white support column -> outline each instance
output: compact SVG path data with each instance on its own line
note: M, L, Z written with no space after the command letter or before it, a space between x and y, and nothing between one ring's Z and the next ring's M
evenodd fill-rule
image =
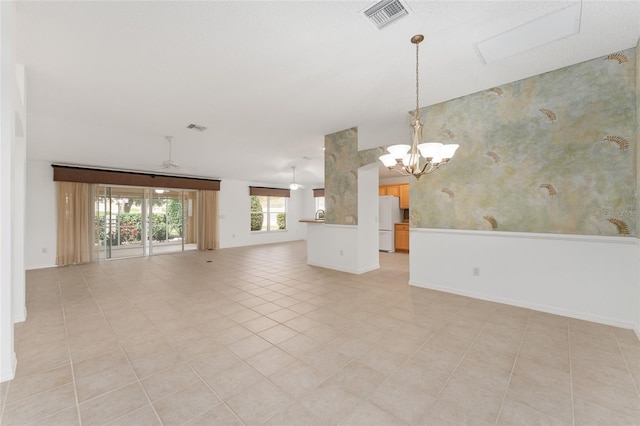
M377 163L373 163L365 166L358 169L358 270L364 272L379 269L379 210L379 167Z
M12 270L13 266L12 245L12 146L15 133L14 128L15 123L14 102L15 73L14 37L15 3L3 0L0 4L0 112L0 381L13 380L17 363L14 348L13 319L13 289Z

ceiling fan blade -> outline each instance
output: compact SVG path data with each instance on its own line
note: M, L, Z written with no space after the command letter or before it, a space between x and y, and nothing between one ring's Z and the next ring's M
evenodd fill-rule
M165 136L165 137L169 144L169 156L168 160L163 161L160 167L163 169L180 169L180 165L172 160L172 143L175 137L171 136Z
M161 168L165 169L176 168L174 169L180 168L180 165L177 163L170 160L166 160L161 164Z

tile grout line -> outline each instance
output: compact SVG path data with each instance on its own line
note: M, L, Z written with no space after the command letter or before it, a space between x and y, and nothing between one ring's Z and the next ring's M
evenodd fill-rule
M74 394L76 404L76 410L78 418L78 424L82 426L82 420L79 405L78 395L76 383L75 373L69 340L69 333L67 325L66 311L65 306L62 289L62 281L60 275L57 270L56 272L57 278L61 304L62 309L63 321L65 332L65 337L69 360L69 366L71 371ZM73 268L77 268L74 265Z
M623 350L619 340L615 333L612 333L614 338L616 341L619 350L622 355L629 377L640 399L640 390L631 372L627 358Z
M298 397L290 394L285 390L280 388L277 384L273 382L270 376L265 375L259 371L252 365L245 360L246 359L241 358L236 354L231 351L226 347L228 345L223 345L227 351L228 350L236 356L253 370L259 374L268 382L280 390L291 399L291 403L287 405L284 409L280 410L261 423L267 422L277 416L283 411L291 407L296 404L300 404L304 407L300 402ZM286 326L285 322L292 320L290 319L284 322L275 320L271 318L266 315L256 311L249 307L245 307L245 308L253 311L259 313L262 317L270 319L277 322L279 326L282 325L291 329L299 335L304 335L311 338L304 333ZM291 310L290 308L278 304L276 300L280 300L280 298L275 300L268 300L261 297L263 295L257 295L259 296L253 295L266 301L266 303L271 303L279 306L280 310L284 309ZM260 334L249 329L243 325L245 323L239 323L234 320L230 318L230 319L243 328L251 332L253 335L264 339ZM299 362L307 365L301 358L295 355L291 354L287 351L284 351L290 356L296 360L292 363L290 365L296 362ZM221 397L220 399L239 420L244 424L246 424L242 420L226 403ZM329 341L322 343L317 343L316 348L326 343L328 343L339 338L339 337L343 335L347 332L343 332L341 335L329 340ZM291 297L295 298L294 296L290 296L280 292L276 290L271 290L271 291L282 295L285 297ZM312 304L317 308L314 311L322 307L317 305L306 301L308 300L303 300L297 299L301 302L306 302ZM267 286L258 286L258 288L267 288L278 283L274 281L274 284L270 284ZM274 344L267 340L268 342L272 344L272 347L275 347L281 350L285 349L280 348L278 344ZM302 314L295 311L293 311L299 314L298 316L293 319L305 316L306 318L306 314ZM322 384L327 381L333 374L321 381ZM271 348L258 352L257 354L251 355L253 356L257 355L266 351ZM282 369L277 371L271 374L276 374L280 371L285 369L287 367L283 367ZM356 357L354 357L349 359L349 360L345 365L352 361ZM213 338L212 336L205 332L206 335ZM330 325L320 322L320 323L325 325L330 326ZM245 292L252 294L249 290ZM306 352L305 353L311 352L313 349ZM376 343L372 343L371 347L372 346ZM343 365L340 369L344 368ZM315 368L312 365L311 368ZM260 332L265 331L264 329ZM288 338L284 341L289 340ZM208 387L208 383L204 382L206 383ZM241 390L238 394L242 392ZM225 315L225 317L229 317ZM273 326L272 328L277 326ZM344 418L348 417L348 415ZM313 415L316 417L318 416ZM244 291L246 290L241 290ZM276 312L278 311L273 311ZM314 340L316 339L311 339Z
M135 376L137 381L154 413L161 424L164 424L161 419L147 392L141 382L139 375L135 370L129 358L126 353L122 344L109 320L106 316L101 306L98 302L93 291L88 283L85 275L81 268L77 267L80 273L86 287L104 319L116 337L117 344L121 352L124 356L128 364ZM109 279L112 282L119 288L125 298L130 301L128 297L113 280L111 276L105 274ZM129 385L130 383L127 384L95 397L104 395ZM137 410L137 409L128 412L118 418L123 417ZM111 421L118 420L116 419L112 419ZM102 268L100 268L103 274ZM78 411L79 409L79 403L78 405ZM74 386L75 388L75 381ZM76 394L77 396L77 389Z
M40 395L52 390L60 388L69 383L67 383L45 390L24 396L10 403L7 402L11 386L14 382L15 376L14 379L7 381L5 391L2 397L0 407L0 425L5 409L6 405L10 405L38 395ZM63 364L52 366L40 371L36 370L36 371L26 375L25 377L27 377L52 371L62 367L65 365ZM18 349L22 338L22 332L21 335L17 340L15 345L15 349ZM60 313L64 316L62 300L60 297ZM56 284L58 291L58 295L60 295L60 287L58 278L56 278ZM28 305L29 295L27 293L27 297L25 305ZM51 413L41 418L47 417L56 413ZM65 327L65 337L66 335L66 327L63 322L63 327Z
M234 356L238 358L238 360L246 365L254 371L259 374L267 381L271 384L275 386L282 391L288 396L292 398L292 403L288 405L284 408L287 408L294 404L298 402L297 399L290 395L285 391L280 388L277 384L273 383L269 376L265 375L256 369L256 368L227 347L228 345L217 341L211 334L204 330L203 330L196 326L196 328L204 334L209 337L218 344L222 346L225 350L230 352ZM185 361L188 366L205 385L221 402L243 425L247 425L243 420L228 404L208 383L191 365L185 358ZM265 339L257 333L249 329L243 325L245 323L239 323L231 318L227 315L221 314L223 317L228 319L232 321L237 325L250 332L254 336L260 337L272 345L271 347L263 350L257 353L252 355L253 356L257 355L264 352L272 347L275 347L282 350L277 344L274 344L269 341ZM245 308L258 313L263 317L271 319L262 313L255 311L251 308L245 306ZM229 343L232 344L238 342L241 340L251 337L252 336L248 336ZM294 362L303 362L297 357L290 354L296 361ZM261 296L253 296L260 298L266 302L275 303L262 298ZM279 321L273 320L277 322L279 326L285 324ZM271 418L279 414L278 412L265 421L267 421ZM279 305L280 309L288 309ZM228 296L222 295L230 300L232 300ZM247 389L244 389L240 391L239 390L238 394L242 392ZM304 334L295 330L297 334ZM200 356L193 358L196 359L200 357ZM258 287L261 288L267 288L265 287ZM183 356L178 352L181 357ZM267 328L273 328L275 326ZM235 396L235 394L229 397ZM245 291L248 293L250 291ZM272 373L276 374L277 372ZM266 329L261 331L265 331Z
M336 371L325 378L317 385L318 386L326 382L353 361L357 359L357 355L353 357L349 358L349 360ZM298 399L309 391L308 389L297 397L290 394L285 390L281 389L287 395L294 401L285 408L288 408L295 404L299 404L306 409L306 408ZM359 404L351 410L339 421L338 425L343 423L357 408L361 404ZM342 334L333 338L326 342L318 344L316 348L318 348L335 340L349 333L343 332ZM372 348L381 339L378 339L361 352L362 353ZM291 354L290 355L296 359L297 362L301 362L302 364L307 365L303 360ZM270 376L266 376L267 380L279 389L281 388L271 380ZM263 422L263 424L280 414L279 412L273 415L268 419ZM337 385L343 390L350 393L348 390L343 388L342 385ZM322 421L319 417L312 413L312 415ZM316 349L312 349L306 352L306 353L314 351ZM364 325L359 323L358 322L358 326ZM299 334L304 334L304 332L299 332ZM285 367L277 372L282 371ZM311 366L310 367L315 369L315 367ZM276 372L272 374L278 374Z
M0 423L1 425L2 421L5 409L6 402L6 398L8 395L8 393L11 381L9 381L9 382L4 390L2 397L1 395L2 400L2 404L0 408Z
M367 402L377 407L384 412L397 419L396 415L389 413L381 407L378 406L370 400L376 390L382 386L411 359L437 334L437 332L448 325L448 322L436 331L430 334L420 346L419 346L400 364L379 384L377 388L368 395L363 402ZM384 338L388 333L387 331L383 336L378 339L373 343L364 351L361 353L364 353L374 347L378 343L384 339ZM361 404L360 404L352 410L341 420L340 424L342 424L349 419L349 418ZM392 306L396 306L400 302L395 302ZM425 307L423 311L427 310L430 304ZM353 358L357 360L357 357ZM366 323L362 325L367 325Z
M433 333L410 355L401 363L389 374L385 378L378 387L379 388L386 384L395 373L403 366L418 352L441 330L447 326L450 322L446 322L443 326ZM390 413L377 405L374 402L370 401L371 396L376 392L373 392L366 400L366 401L379 408L379 409L395 418L397 418L394 414ZM347 416L343 421L349 417ZM380 340L385 337L384 336Z
M266 376L261 373L254 368L251 364L247 363L248 365L264 377L267 381L283 391L287 395L292 399L292 403L288 405L284 408L287 409L295 404L299 404L305 407L299 402L299 397L294 397L296 396L290 394L285 390L281 389L278 385L271 380L270 376ZM345 367L351 362L358 358L356 356L349 358L349 360L335 372L322 380L320 384L324 383L336 374ZM326 342L322 343L318 343L317 347L324 345L336 340L346 334L348 332L342 332L342 334L333 338ZM358 407L355 407L347 413L344 418L340 420L340 423L344 422L353 412ZM361 352L362 353L372 348L381 339L377 339L377 340L371 343L366 349ZM297 361L295 362L300 362L307 365L302 359L287 352L290 355ZM283 410L273 414L270 418L264 421L268 421L273 418L280 414ZM310 303L316 307L316 309L321 309L322 307L309 302L306 303ZM300 332L296 330L293 330L300 334L307 336L304 332ZM358 326L366 325L358 321ZM280 305L281 309L289 309L288 307L284 307ZM284 325L286 326L283 322L277 321L280 325ZM306 316L306 314L299 314L297 318L301 316ZM332 325L327 324L320 322L322 324L333 327ZM272 290L281 294L285 294L278 291ZM260 336L256 333L250 330L255 335ZM280 348L277 344L274 344L275 347ZM270 302L277 304L274 300ZM269 318L265 315L262 316ZM341 385L340 387L345 390ZM302 302L306 302L304 299ZM311 368L315 368L312 365ZM368 398L364 399L368 401ZM296 297L292 296L287 296L290 297ZM306 353L313 351L311 350ZM266 286L262 288L267 288ZM260 297L259 295L255 297ZM247 309L252 309L251 307ZM238 324L241 326L243 324ZM259 352L261 353L265 351ZM283 369L285 368L287 367L283 367ZM276 374L276 372L272 374ZM298 395L301 396L303 395Z
M209 384L194 368L189 361L185 359L181 353L177 351L179 355L190 369L211 392L220 400L221 404L225 406L241 424L246 425L246 424L243 420L229 405ZM216 341L216 343L221 345L225 350L230 352L249 367L255 370L255 368L237 355L228 349L225 345L221 344ZM189 420L186 422L189 422L205 414L211 410L207 410L205 413L201 413L200 415ZM200 356L204 356L206 354L202 354L192 359L193 360L200 358ZM209 334L203 331L203 333L209 337L211 337ZM177 391L167 396L167 397L176 393ZM244 391L246 389L242 389L239 393ZM216 340L212 338L214 341Z
M6 382L7 384L5 389L1 399L2 403L0 407L0 424L2 424L3 417L5 413L8 398L10 389L12 384L14 380L13 379ZM14 351L17 357L18 353L17 353L23 338L22 329L18 338L19 339L15 339L15 323L13 324L14 332ZM25 276L25 309L27 305L28 306L30 298L30 292L27 286L26 275ZM56 280L57 284L58 294L60 296L60 290L59 281L56 273ZM62 298L60 297L60 307L62 312ZM20 327L24 327L24 322L26 322L26 317L25 320ZM14 373L17 373L17 367L16 370Z
M259 374L263 376L267 381L279 389L289 397L292 399L292 403L288 405L284 408L287 409L295 404L299 404L304 407L300 402L298 397L294 397L296 396L290 394L275 383L272 380L270 376L267 376L258 371L257 369L243 359L242 359L247 365ZM306 363L300 358L279 347L277 344L272 344L274 348L275 347L286 352L289 355L295 359L296 361L288 365L291 365L296 362L299 362L305 365L309 365ZM329 340L329 341L322 343L318 343L315 347L315 348L305 352L305 354L310 352L316 349L325 344L337 339L343 335L347 333L345 332L344 331L341 335ZM275 413L263 422L261 423L264 423L270 420L280 414L280 413L285 410L280 410L279 412ZM299 335L303 335L314 340L315 340L305 334L296 330L292 329L293 330ZM271 374L273 375L278 373L286 368L286 366L281 369ZM331 374L331 375L323 380L320 384L325 382L334 374ZM277 321L279 325L285 325L286 328L286 326L283 322ZM253 356L257 355L264 352L269 349L265 349L265 350L258 353L258 354L252 355ZM350 358L348 362L345 365L345 366L354 359L355 358ZM257 336L260 337L259 334L249 330ZM297 318L301 316L307 316L304 314L300 314ZM281 309L287 309L289 308L281 307ZM285 341L279 343L287 342L286 341L290 339L286 339ZM316 305L314 305L318 307L315 309L317 309L321 308ZM270 318L265 315L263 315L264 317L268 318ZM345 367L343 365L340 369L340 370ZM309 367L313 368L315 367L311 366ZM242 327L242 324L238 324L241 325ZM276 302L271 302L274 303ZM250 309L252 308L247 308ZM286 320L289 321L291 320ZM320 323L323 324L325 323Z
M530 309L526 321L522 334L522 336L514 360L505 389L502 400L500 404L496 418L495 425L497 425L501 415L503 406L506 399L506 396L508 392L510 384L518 359L520 352L526 336L527 330L532 313Z
M209 385L191 365L181 352L170 345L180 358L194 373L200 380L220 401L242 424L246 424L217 393ZM140 313L142 315L160 332L162 339L166 341L164 334L160 331L152 320L143 312L139 309L137 304L132 301L125 291L124 292L120 286L110 275L105 273L105 274L118 288L122 294ZM131 366L142 389L149 402L150 405L161 424L164 424L144 386L142 385L141 380L132 365L124 349L118 341L127 360ZM159 399L164 399L177 393L189 387L191 385L187 385ZM206 335L212 337L199 327L194 325L194 328ZM211 410L208 410L193 418L188 420L188 422L193 420ZM136 410L129 412L118 418L121 418ZM158 278L164 282L165 278L158 276ZM96 303L103 314L102 309L96 300ZM169 370L167 369L153 374L157 374ZM110 324L108 320L105 315L105 320ZM117 420L116 418L111 421ZM163 297L162 299L166 301Z
M489 319L487 319L482 327L474 337L474 338L469 345L462 355L460 359L452 371L447 378L444 384L441 386L436 395L436 399L440 395L450 381L453 376L469 352L471 348L475 343L478 338L487 326L489 322ZM456 313L463 309L462 306ZM490 317L496 312L494 307L494 311Z
M242 424L246 424L240 417L228 404L206 381L193 367L187 358L178 350L172 347L180 358L207 388L217 397L220 401ZM140 313L142 315L157 329L157 327L153 321L143 312L139 309L137 304L133 302L127 294L123 291L118 283L114 281L112 277L107 275L112 282L118 287L123 295ZM138 379L141 387L148 399L150 404L161 424L164 424L160 418L158 413L146 390L142 384L136 371L132 368ZM165 396L159 399L164 399L177 393L189 387L191 385L187 385ZM196 325L192 326L215 341L207 332ZM193 418L187 421L191 421L205 414L211 410L208 410ZM128 362L131 364L123 347L122 349ZM238 357L239 360L246 363L249 367L254 368L249 364L245 362L242 358ZM164 341L165 339L164 334L158 329ZM157 277L164 282L166 280L162 277ZM220 344L227 350L226 345ZM199 358L198 355L191 360ZM167 371L170 369L162 370L162 372ZM222 314L226 319L227 315ZM236 323L237 325L242 326L241 324ZM217 345L221 343L216 341ZM235 352L233 356L237 356ZM165 300L167 299L163 298L161 299ZM157 372L156 374L161 372Z
M475 342L486 326L488 322L488 319L483 326L474 337L473 341L469 345L452 371L448 376L446 381L440 388L436 394L435 398L437 399L440 394L444 389L472 346ZM418 352L439 332L452 322L448 321L440 328L429 336L421 346L417 349L404 361L387 377L385 379L380 385L381 386L387 382L393 375L396 372L403 366ZM391 413L389 413L381 407L372 402L372 404L394 417L397 417ZM457 313L463 309L469 302L464 305L460 306L456 312Z
M569 373L570 385L571 405L572 425L575 426L575 405L574 401L573 380L572 355L571 332L571 323L569 320L567 323L568 352L569 364Z

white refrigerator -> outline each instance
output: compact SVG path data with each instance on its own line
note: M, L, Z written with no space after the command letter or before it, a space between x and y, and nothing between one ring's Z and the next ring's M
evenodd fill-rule
M395 248L394 227L395 223L401 222L401 211L399 207L399 198L392 196L379 196L379 251L394 252Z

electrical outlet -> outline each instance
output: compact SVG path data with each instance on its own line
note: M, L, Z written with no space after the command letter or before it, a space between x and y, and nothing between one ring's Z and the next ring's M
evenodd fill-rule
M343 251L341 248L340 252L340 256L343 256Z
M473 270L473 276L479 276L480 274L480 268L478 267L474 267Z

